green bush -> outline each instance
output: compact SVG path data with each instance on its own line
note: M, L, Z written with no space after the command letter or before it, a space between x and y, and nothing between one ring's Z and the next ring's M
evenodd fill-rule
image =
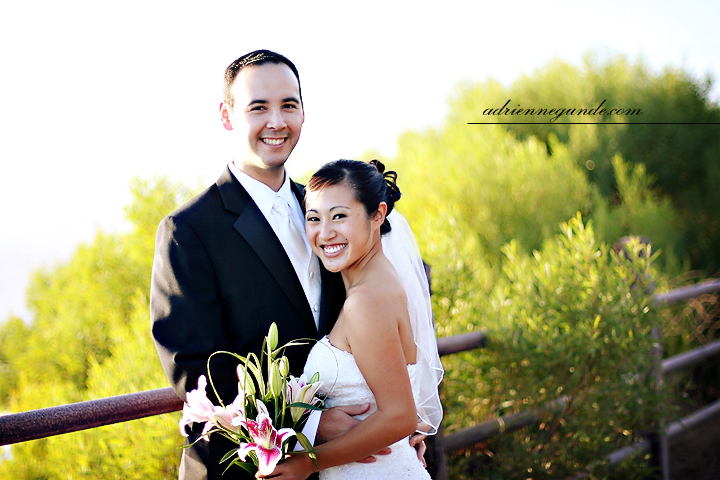
M486 444L480 456L466 452L451 456L452 478L567 478L581 471L603 477L603 456L638 439L640 430L655 427L662 402L649 373L651 364L652 329L659 321L652 307L650 289L654 276L646 246L633 242L628 258L613 252L605 243L596 243L591 226L585 226L579 215L562 226L562 234L546 242L542 250L525 255L513 241L504 248L503 272L487 302L484 323L489 332L489 346L484 350L448 360L448 375L443 387L444 399L453 406L447 413L447 433L467 424L466 412L473 411L480 422L497 416L530 410L539 410L557 399L565 399L561 414L545 411L541 425L494 439ZM637 469L615 471L613 478L637 478Z
M673 205L669 198L659 196L654 188L654 177L647 174L643 164L629 165L617 154L612 161L618 190L616 201L601 196L595 191L595 199L592 217L599 238L608 243L614 243L620 238L633 235L646 237L652 242L654 250L663 252L657 265L667 275L674 276L690 269L688 256L682 265L676 254L681 244L680 221Z
M400 172L398 181L406 197L397 205L412 224L423 229L418 235L422 253L432 251L437 236L454 235L459 229L476 238L485 254L496 260L500 258L500 247L514 238L527 251L540 247L544 239L552 235L553 225L570 218L577 210L587 212L590 207L589 189L585 176L563 145L557 143L552 158L547 152L544 144L532 138L521 142L497 125L471 126L448 123L441 129L419 133L407 132L399 138L397 159L388 162L388 167ZM427 221L443 231L433 233L425 226ZM452 239L461 243L467 239Z
M80 246L69 261L36 274L29 289L29 303L35 319L28 327L18 320L12 320L0 326L0 344L3 348L0 358L0 381L9 388L2 398L2 410L19 412L163 387L168 385L149 332L149 306L147 298L157 223L190 194L186 188L158 178L153 182L135 180L132 185L133 201L126 211L134 229L126 234L115 235L99 232L91 244ZM90 478L94 479L169 478L176 477L183 442L178 430L179 414L165 415L18 444L11 447L13 459L0 462L0 478L29 479Z
M680 242L676 254L681 258L690 257L693 268L707 269L709 274L720 268L720 218L715 214L720 208L720 142L717 123L720 119L720 105L710 97L712 78L699 79L679 68L667 67L658 73L653 71L640 59L632 63L623 55L599 55L589 51L579 66L556 59L527 75L523 75L506 87L493 80L459 83L450 100L449 122L459 125L474 122L521 122L530 123L503 126L522 139L537 138L554 155L553 137L567 147L572 158L603 197L610 199L618 190L612 160L618 153L630 164L642 164L655 180L658 194L670 199L683 222L677 225ZM565 116L549 124L550 116L483 116L482 112L489 108L499 109L510 99L509 108L571 108L594 108L604 101L607 108L639 108L643 113L635 116ZM605 123L601 125L570 125L571 121ZM616 122L636 122L629 125Z

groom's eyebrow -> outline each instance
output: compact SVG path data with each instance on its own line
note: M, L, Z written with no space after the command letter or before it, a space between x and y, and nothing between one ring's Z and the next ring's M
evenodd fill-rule
M281 100L281 103L298 103L299 105L300 101L295 97L288 97ZM254 99L249 102L248 105L259 104L265 104L269 103L269 101L264 99Z

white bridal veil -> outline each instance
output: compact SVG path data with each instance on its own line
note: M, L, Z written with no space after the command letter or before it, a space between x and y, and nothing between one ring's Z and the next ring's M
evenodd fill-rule
M435 434L440 425L443 414L438 388L444 372L438 354L427 276L414 235L406 219L394 209L388 217L392 230L381 238L384 253L393 265L399 276L408 298L408 309L417 348L417 363L418 384L413 386L417 405L418 415L423 422L430 426L430 431L424 433Z

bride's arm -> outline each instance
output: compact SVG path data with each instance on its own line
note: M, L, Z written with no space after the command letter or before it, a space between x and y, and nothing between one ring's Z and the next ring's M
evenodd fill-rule
M403 314L407 316L404 297L376 291L363 295L352 295L345 304L343 331L359 368L376 399L378 410L347 433L317 448L317 462L320 470L357 461L373 454L397 441L414 433L417 426L416 410L401 341L400 328ZM307 455L296 454L280 464L269 477L285 479L303 479L318 470Z

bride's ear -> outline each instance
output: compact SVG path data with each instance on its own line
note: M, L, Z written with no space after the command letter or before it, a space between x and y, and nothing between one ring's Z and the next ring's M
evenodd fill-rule
M378 207L377 211L373 215L371 219L373 223L373 226L380 227L385 221L386 216L387 212L387 206L386 202L381 202Z

